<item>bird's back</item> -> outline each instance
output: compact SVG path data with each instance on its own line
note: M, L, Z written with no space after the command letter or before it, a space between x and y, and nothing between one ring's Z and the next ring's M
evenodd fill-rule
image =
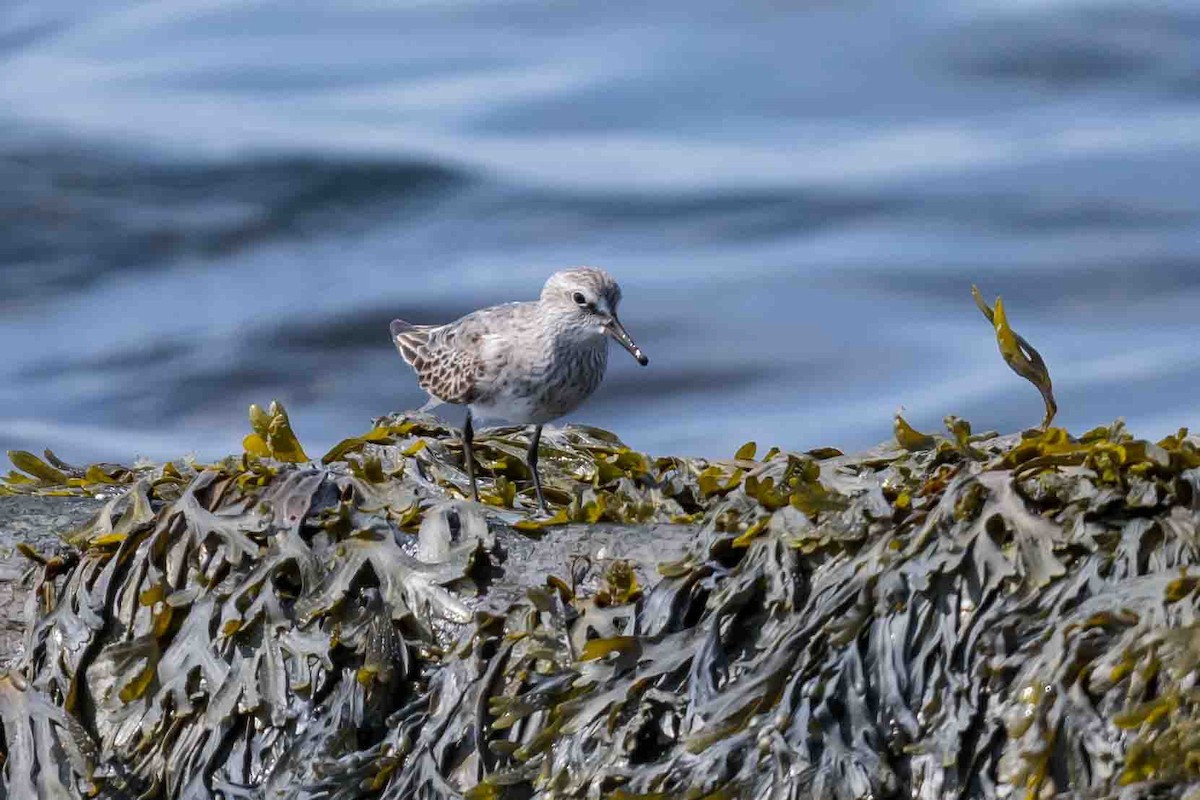
M392 321L390 328L393 341L401 356L416 372L420 387L438 400L455 404L474 403L489 396L496 376L503 372L509 360L511 346L507 346L514 334L519 341L523 331L532 328L527 319L536 312L535 303L511 303L481 309L446 325L415 325L399 319Z
M580 326L564 325L560 317L547 316L536 301L486 307L443 326L420 326L395 319L390 326L393 340L402 357L416 372L420 387L438 401L468 405L479 417L504 419L516 423L542 423L556 419L578 407L600 385L607 362L607 341L603 335L580 335Z

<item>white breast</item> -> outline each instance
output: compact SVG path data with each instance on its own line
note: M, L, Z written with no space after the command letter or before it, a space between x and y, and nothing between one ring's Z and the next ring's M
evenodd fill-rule
M498 419L517 424L540 424L557 419L579 407L599 386L606 368L608 347L606 339L596 338L582 342L573 342L566 346L559 342L559 346L534 358L514 358L509 362L511 366L496 377L487 398L471 405L472 413L484 419Z

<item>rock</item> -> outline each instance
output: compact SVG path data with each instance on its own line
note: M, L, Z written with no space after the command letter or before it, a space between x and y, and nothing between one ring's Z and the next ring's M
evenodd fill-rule
M20 543L48 557L65 554L69 549L61 537L65 533L79 527L102 506L104 502L86 497L0 496L0 669L9 668L19 661L24 652L24 639L28 624L26 606L32 582L22 580L36 564L16 549Z

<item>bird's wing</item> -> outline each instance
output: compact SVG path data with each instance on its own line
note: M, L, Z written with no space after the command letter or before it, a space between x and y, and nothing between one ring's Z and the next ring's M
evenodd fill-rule
M439 326L413 325L402 320L394 320L390 327L393 341L401 356L416 372L420 387L433 397L444 402L459 404L472 402L476 393L476 384L483 371L477 348L478 334L471 325L464 325L469 317L457 322Z

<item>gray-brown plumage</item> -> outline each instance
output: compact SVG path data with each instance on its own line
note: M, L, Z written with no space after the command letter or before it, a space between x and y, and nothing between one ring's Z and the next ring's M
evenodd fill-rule
M540 509L546 510L537 468L537 448L543 424L573 411L599 386L607 365L607 338L614 338L644 366L649 361L629 336L616 315L622 292L610 274L598 268L583 267L556 272L546 283L538 300L487 307L446 325L414 325L398 319L391 323L391 336L401 356L416 372L419 384L435 401L466 405L468 409L464 430L464 453L473 495L478 500L471 443L473 415L535 425L528 456Z

